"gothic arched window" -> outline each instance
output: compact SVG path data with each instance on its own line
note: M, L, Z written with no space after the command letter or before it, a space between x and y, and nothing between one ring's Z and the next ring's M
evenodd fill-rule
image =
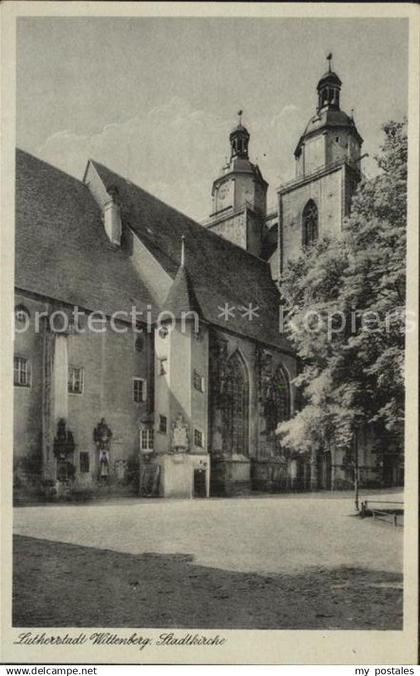
M278 424L290 418L290 388L288 376L280 364L274 374L271 384L269 397L267 399L264 411L267 432L274 432Z
M304 246L308 246L314 243L318 238L318 210L314 200L309 200L306 205L303 211L302 222L302 238Z
M248 455L249 406L249 383L247 370L245 364L237 350L229 359L226 365L224 401L224 427L223 432L224 446L226 452Z
M288 376L282 366L279 366L275 372L274 379L276 390L277 416L277 422L282 422L290 418L290 388Z

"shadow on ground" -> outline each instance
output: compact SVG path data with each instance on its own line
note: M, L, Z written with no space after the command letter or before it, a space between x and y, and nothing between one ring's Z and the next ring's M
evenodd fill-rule
M402 629L402 576L378 570L374 571L344 567L332 569L311 569L299 574L264 574L236 572L195 565L191 555L147 553L134 555L21 536L14 537L13 626L37 627L132 627L294 629Z

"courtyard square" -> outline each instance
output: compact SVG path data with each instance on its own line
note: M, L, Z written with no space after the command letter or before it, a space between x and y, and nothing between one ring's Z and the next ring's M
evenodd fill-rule
M368 518L363 520L356 517L351 494L282 495L227 499L179 500L117 500L84 504L45 505L15 508L14 517L15 540L13 620L14 626L79 626L219 628L342 628L400 629L402 625L402 572L403 530ZM399 500L401 496L393 493L388 499Z

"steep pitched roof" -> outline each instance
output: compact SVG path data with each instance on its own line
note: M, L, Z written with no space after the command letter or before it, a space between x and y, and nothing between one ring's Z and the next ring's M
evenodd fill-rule
M146 288L132 265L129 255L123 249L116 249L109 241L104 231L100 211L85 185L61 171L23 151L16 150L16 184L15 285L19 288L91 310L99 310L109 314L118 310L130 312L133 305L140 311L145 311L147 305L153 303Z
M106 188L117 187L121 200L122 223L128 224L173 280L178 272L181 236L185 237L187 268L190 281L204 318L211 323L263 342L289 349L288 343L278 330L278 316L279 296L278 291L271 277L269 265L264 261L206 229L191 219L95 161L91 161ZM227 321L221 312L226 305L234 308L234 317L231 313ZM243 312L252 305L259 313L251 319Z
M18 149L16 157L16 261L15 284L19 288L92 310L100 310L108 314L120 310L130 311L133 305L141 312L151 307L155 312L166 307L157 308L133 263L130 251L123 246L119 249L110 243L105 233L99 208L88 189L83 183L25 152ZM268 264L211 232L192 220L98 163L94 163L95 168L107 188L117 186L120 195L123 224L133 230L174 282L166 303L180 311L185 305L196 306L204 319L223 328L268 344L289 348L288 343L278 332L278 292L271 278ZM182 234L185 238L187 262L185 270L180 272L178 277L180 246ZM258 311L251 320L243 311L250 306ZM234 308L227 321L221 311L226 307Z
M191 311L196 312L200 317L202 314L191 283L184 265L181 265L172 284L167 297L164 303L164 309L167 311L172 313L175 318L179 318Z

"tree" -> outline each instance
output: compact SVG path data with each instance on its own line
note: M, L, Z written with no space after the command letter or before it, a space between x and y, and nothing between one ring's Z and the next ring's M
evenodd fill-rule
M402 449L404 410L405 276L406 239L407 157L406 122L390 122L384 126L385 140L377 159L379 174L360 183L353 200L350 217L346 220L342 233L337 237L326 236L304 249L298 259L289 263L282 281L283 308L287 313L286 331L296 349L303 368L294 382L302 393L303 405L294 418L281 425L282 444L294 450L306 451L310 445L313 452L325 450L333 445L351 449L357 431L367 425L374 426L377 438L384 444L393 443L398 452Z

